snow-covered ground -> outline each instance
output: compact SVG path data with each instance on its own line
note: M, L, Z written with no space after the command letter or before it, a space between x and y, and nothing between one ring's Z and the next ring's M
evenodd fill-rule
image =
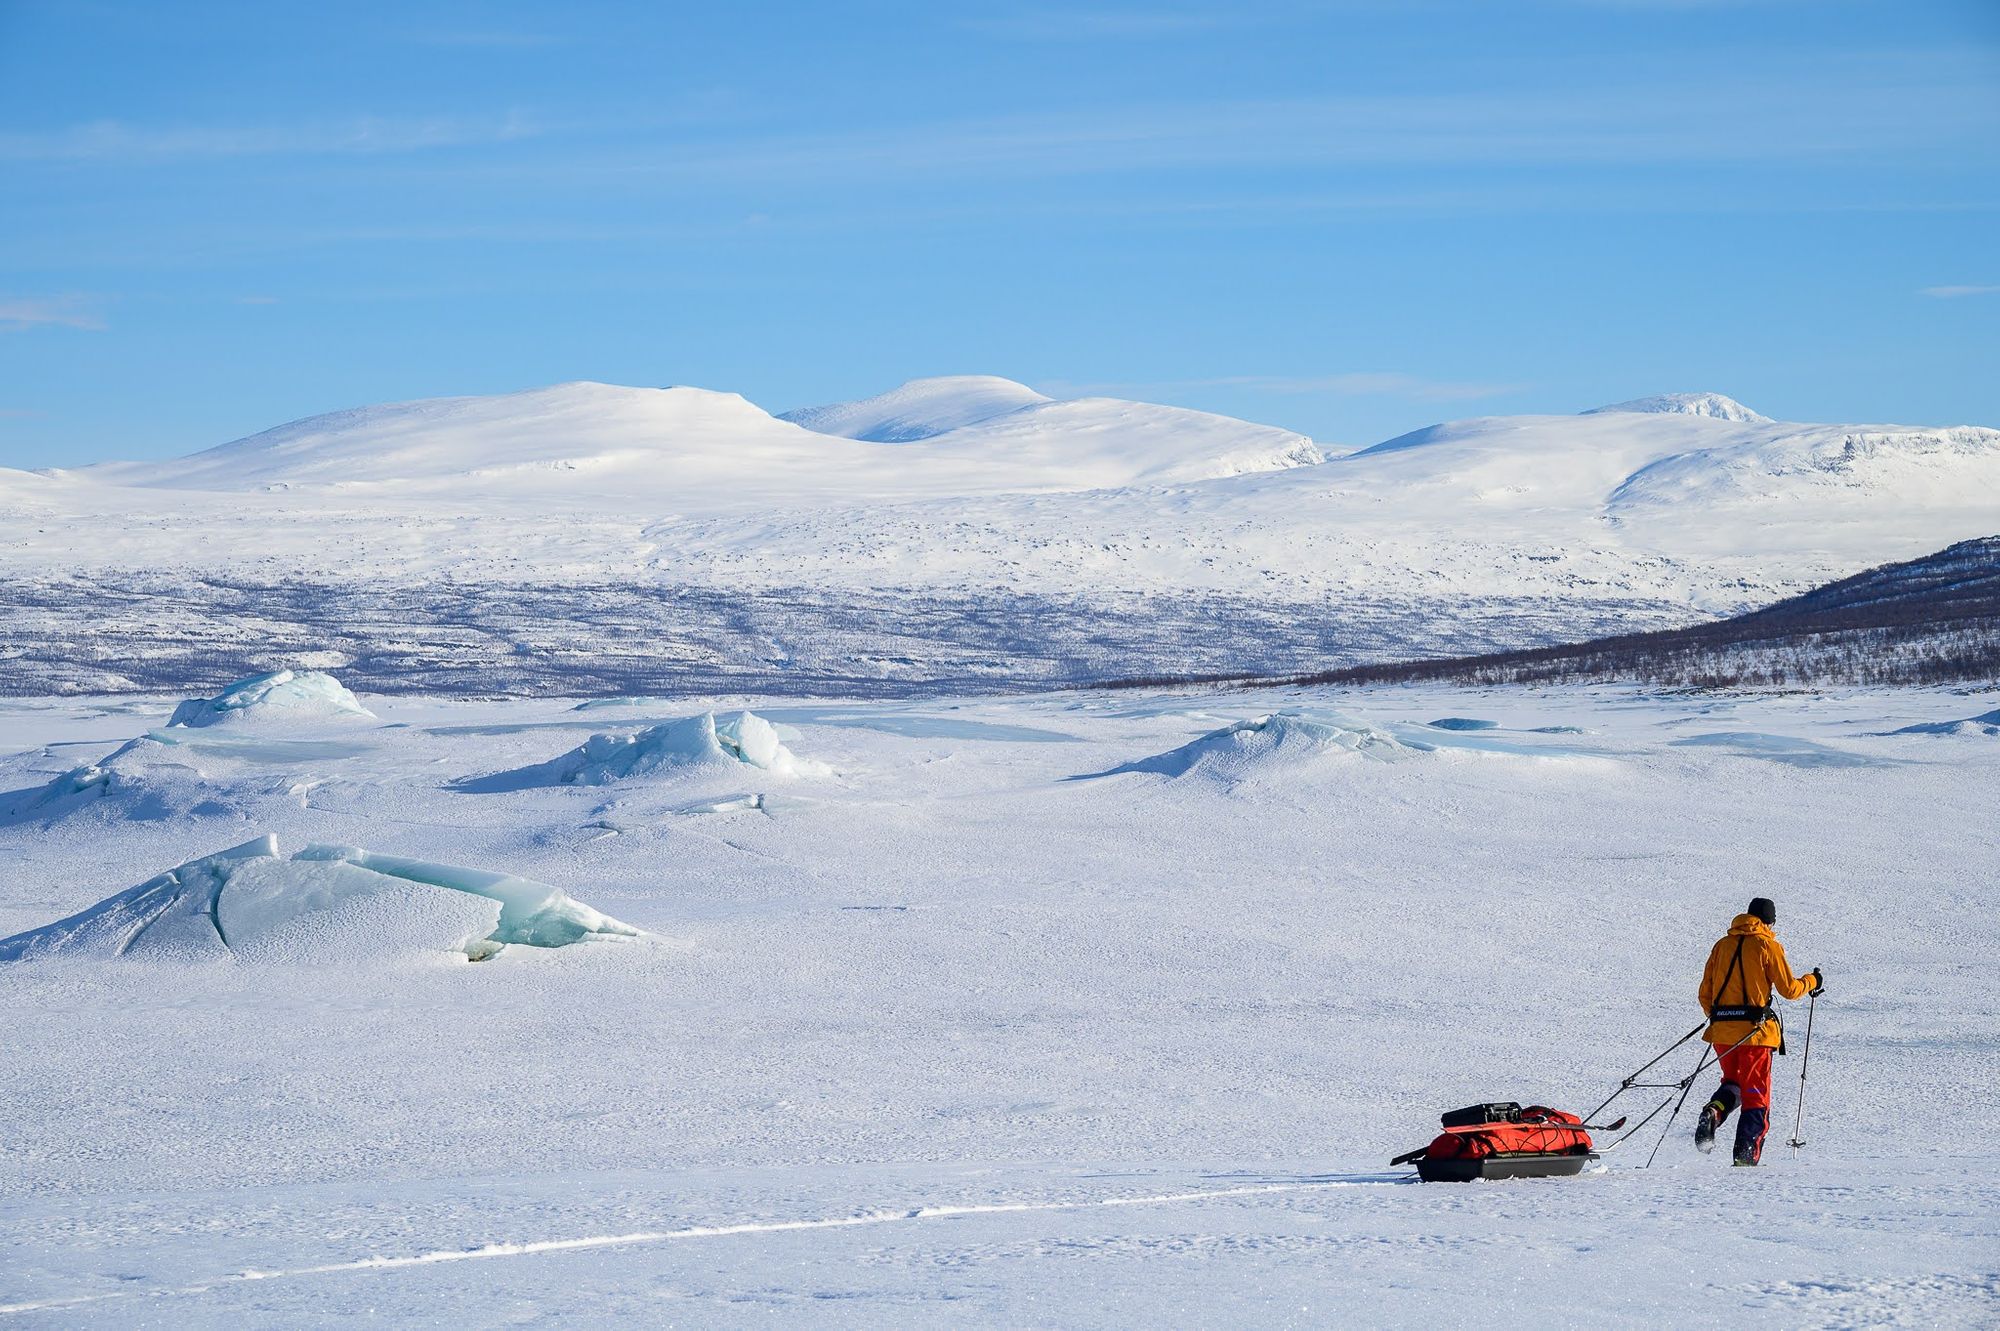
M449 661L475 662L493 692L668 691L687 677L774 692L902 692L1280 667L1303 655L1320 667L1425 654L1446 627L1456 650L1515 647L1727 615L1831 579L2000 530L2000 430L1776 422L1718 394L1670 394L1591 412L1450 421L1366 448L1327 447L1288 430L1179 408L1104 398L1053 401L1010 381L962 375L778 417L732 393L574 383L507 395L379 405L305 419L181 459L0 475L0 691L89 693L217 684L203 669L249 670L272 634L288 635L375 687L458 691Z
M465 702L361 694L362 708L243 706L221 724L169 727L173 696L0 703L0 936L41 928L188 862L274 834L278 853L203 871L225 952L182 955L103 929L0 967L0 1325L317 1325L374 1319L445 1324L1219 1325L1992 1325L2000 1316L2000 1009L1994 1004L2000 743L1984 725L1890 733L1993 713L2000 696L1923 691L1711 697L1605 691L1128 693L867 703L758 699ZM1773 895L1794 962L1824 968L1802 1151L1788 1151L1805 1015L1795 1007L1764 1170L1694 1153L1685 1112L1649 1170L1650 1130L1577 1180L1419 1186L1386 1160L1429 1139L1442 1109L1499 1098L1586 1110L1695 1021L1694 988L1709 945L1752 894ZM493 870L645 933L476 948L493 917L464 868ZM259 902L260 946L229 951L226 928ZM277 917L289 874L321 895L293 922ZM334 697L307 676L294 697Z

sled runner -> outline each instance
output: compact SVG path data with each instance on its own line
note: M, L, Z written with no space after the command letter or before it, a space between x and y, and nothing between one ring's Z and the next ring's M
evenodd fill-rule
M1422 1181L1461 1182L1488 1179L1565 1176L1578 1174L1597 1157L1584 1121L1573 1114L1543 1106L1524 1107L1508 1102L1476 1105L1441 1115L1444 1132L1423 1148L1395 1158L1391 1165L1414 1164Z

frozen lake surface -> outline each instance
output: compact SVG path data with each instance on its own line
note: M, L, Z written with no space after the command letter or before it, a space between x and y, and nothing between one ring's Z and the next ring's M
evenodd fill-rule
M373 694L357 679L371 717L164 730L177 697L0 702L0 937L48 925L184 863L271 834L288 857L314 842L516 876L646 933L468 957L478 912L385 916L424 885L368 896L352 870L299 929L271 925L260 948L201 960L73 953L0 965L0 1325L300 1326L359 1320L575 1325L1703 1325L1759 1315L1791 1325L1992 1325L2000 1316L2000 1017L1992 1000L2000 741L1978 727L1887 733L1992 712L2000 695L1926 691L1664 696L1628 689L1155 692L825 703L734 698L471 702ZM1706 950L1751 895L1773 895L1794 963L1825 968L1801 1151L1789 1151L1805 1010L1793 1005L1764 1169L1736 1170L1687 1141L1707 1074L1649 1170L1650 1130L1577 1179L1425 1186L1385 1162L1431 1138L1442 1109L1509 1098L1585 1111L1691 1024ZM598 734L628 736L713 710L723 742L602 784L477 783L554 761ZM793 766L739 761L745 707L769 721Z

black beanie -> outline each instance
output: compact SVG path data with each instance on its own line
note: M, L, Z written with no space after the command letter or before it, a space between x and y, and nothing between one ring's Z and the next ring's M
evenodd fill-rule
M1750 901L1747 912L1769 926L1774 926L1777 918L1775 904L1770 898L1756 897Z

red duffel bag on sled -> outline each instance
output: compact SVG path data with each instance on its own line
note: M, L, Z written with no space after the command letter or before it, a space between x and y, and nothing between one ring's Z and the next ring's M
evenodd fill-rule
M1414 1163L1423 1181L1450 1181L1575 1175L1597 1158L1589 1133L1577 1115L1543 1106L1522 1107L1513 1103L1493 1103L1452 1111L1440 1116L1445 1130L1425 1147L1393 1159L1391 1165Z

